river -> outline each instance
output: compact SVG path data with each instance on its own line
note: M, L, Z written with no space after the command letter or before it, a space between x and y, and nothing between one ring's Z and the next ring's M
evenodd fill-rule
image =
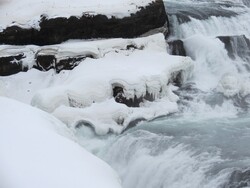
M179 40L181 45L176 48L185 48L185 55L190 56L195 62L194 72L191 78L180 87L176 92L180 98L179 103L179 112L173 115L159 118L149 122L144 122L120 135L95 136L87 127L80 128L76 133L78 141L87 149L104 160L118 172L124 188L233 188L250 187L250 118L249 114L250 98L250 9L248 0L229 1L209 0L166 0L165 5L169 17L171 29L167 41Z

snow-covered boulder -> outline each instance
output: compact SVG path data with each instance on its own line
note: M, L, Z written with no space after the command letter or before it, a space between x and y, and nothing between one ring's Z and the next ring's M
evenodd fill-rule
M60 43L69 39L109 38L125 37L126 38L136 37L153 29L161 27L167 22L167 18L164 5L162 0L113 0L109 1L91 0L34 0L10 0L6 1L1 1L0 12L0 44L35 44L40 45Z
M86 151L75 142L71 140L71 133L67 127L59 121L50 115L46 113L34 108L16 101L0 97L0 112L1 116L0 131L0 187L3 188L120 188L120 182L118 177L112 169L107 164Z

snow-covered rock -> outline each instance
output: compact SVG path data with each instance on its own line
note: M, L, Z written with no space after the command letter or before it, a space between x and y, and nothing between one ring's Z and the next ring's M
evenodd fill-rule
M147 37L147 38L135 40L133 39L118 39L100 40L92 41L76 40L72 40L65 42L61 44L53 45L41 46L43 47L32 45L19 46L13 45L0 45L0 76L6 76L22 71L27 71L27 70L35 67L42 71L46 71L50 69L55 69L57 73L64 69L68 70L72 69L76 66L86 58L91 58L96 59L103 58L106 54L114 52L121 53L123 52L128 54L135 50L143 50L143 49L147 43L151 43L155 41L155 37Z
M33 46L26 46L30 49L32 48L38 50L40 54L49 51L53 53L55 58L60 60L66 56L85 54L91 54L96 58L87 58L81 61L77 67L70 71L64 70L57 74L52 70L46 72L42 72L32 69L25 73L21 73L7 77L1 77L1 85L0 90L3 95L28 103L52 114L61 120L69 126L74 128L82 124L87 124L92 126L97 134L105 134L109 132L120 133L128 127L130 123L139 119L150 120L159 116L165 115L178 111L177 103L178 98L173 92L176 88L175 84L184 80L191 74L193 63L189 57L172 56L167 53L167 46L163 34L158 34L147 37L132 39L115 39L92 41L70 41L59 45L45 46L41 47ZM31 66L30 61L28 62L27 66Z
M52 113L70 126L75 126L80 123L85 122L93 125L97 133L104 134L110 131L112 132L119 133L127 127L130 122L138 118L151 119L162 115L166 115L177 111L177 103L178 98L173 92L174 88L171 83L174 82L175 76L179 74L184 80L188 75L192 67L192 63L191 58L167 55L167 49L163 34L159 34L150 37L135 39L133 41L136 46L143 46L143 50L138 49L128 50L113 51L98 59L87 59L77 67L69 73L67 79L53 87L43 90L37 92L32 100L32 105ZM154 103L144 100L139 104L140 108L130 108L122 104L116 104L114 98L114 88L118 86L123 89L123 97L132 101L150 94L158 104L163 103L165 107L159 108ZM123 39L120 41L125 41L128 39Z
M71 139L71 132L65 125L50 115L46 113L22 103L2 97L0 97L0 112L1 116L0 131L0 188L46 188L82 188L86 187L91 188L121 188L119 179L113 170L105 163L88 152Z
M161 27L168 21L167 18L164 5L162 0L113 0L109 1L89 0L62 0L21 0L5 0L0 2L0 44L35 44L40 45L61 43L62 42L71 39L107 38L127 37L136 37L153 29Z

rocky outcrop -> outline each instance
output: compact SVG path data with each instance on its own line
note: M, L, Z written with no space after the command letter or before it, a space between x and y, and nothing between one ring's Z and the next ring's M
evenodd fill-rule
M230 58L234 60L238 58L239 58L246 63L244 65L247 70L250 71L250 40L244 35L237 35L235 36L218 36L217 38L222 42L223 42Z
M113 17L109 18L104 15L95 15L85 14L81 17L72 16L68 18L62 18L62 17L50 19L43 15L41 15L40 24L40 31L33 28L28 29L22 28L18 26L12 26L7 28L0 33L0 44L7 44L24 45L29 44L44 45L60 43L67 40L72 39L79 39L102 38L118 38L116 37L131 38L136 37L148 31L156 28L161 27L167 22L167 17L164 5L162 0L157 0L145 7L140 7L140 10L136 13L128 17L120 18Z
M63 70L71 70L78 65L79 65L79 63L88 57L89 58L94 58L94 56L90 54L74 55L76 56L70 55L72 56L58 57L57 56L56 52L52 50L52 51L44 53L43 51L40 51L35 54L35 64L33 67L39 69L37 70L46 71L53 69L58 73Z
M58 73L63 70L71 70L78 65L82 61L87 58L96 58L91 53L89 54L75 55L72 53L71 55L67 55L62 57L58 55L56 51L50 50L40 50L39 47L37 52L36 50L38 49L33 49L33 51L28 54L23 53L17 54L8 54L1 57L0 55L0 76L7 76L21 72L25 72L29 69L31 68L35 68L41 71L47 71L51 69L53 69ZM31 66L26 66L24 65L31 60L34 64Z
M0 76L7 76L13 74L15 74L22 71L27 71L27 67L24 67L21 60L25 58L24 54L16 54L18 55L6 56L0 57Z
M183 41L181 40L173 40L175 41L170 41L168 42L169 48L171 54L174 55L186 56L186 52Z
M249 62L250 60L250 40L244 35L237 35L235 36L218 36L217 38L224 43L226 49L230 58L235 59L236 59L237 55L239 57L244 61Z
M164 5L162 0L157 0L145 7L139 7L139 11L134 14L132 14L128 17L120 18L112 17L110 18L105 15L97 15L85 14L81 17L72 16L68 18L61 17L50 19L43 15L41 15L39 27L40 27L39 31L33 28L23 28L16 25L7 28L0 33L0 44L23 45L35 44L41 46L60 43L70 39L80 39L103 38L115 38L119 37L128 38L134 38L150 31L156 28L164 27L168 27L168 21ZM25 52L23 55L19 54L10 54L5 52L0 54L0 76L8 76L23 71L27 71L28 67L23 66L23 61L34 61L34 65L33 67L43 71L46 71L52 68L59 72L64 69L71 70L87 57L96 58L91 54L78 54L71 56L66 55L63 57L58 58L56 51L41 51L31 49L28 54L32 56L27 58ZM136 47L132 46L127 46L127 50ZM33 66L29 66L30 69Z
M140 107L140 103L141 103L145 100L150 101L154 101L155 99L155 98L152 93L151 95L149 92L146 92L146 95L144 96L137 97L135 94L134 98L126 98L126 96L124 94L124 88L122 87L117 86L113 88L113 96L116 102L119 103L125 104L126 106L131 107Z

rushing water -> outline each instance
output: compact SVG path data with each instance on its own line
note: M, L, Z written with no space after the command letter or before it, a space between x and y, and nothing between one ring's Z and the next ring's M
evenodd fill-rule
M250 118L249 114L250 100L249 90L250 86L250 12L248 0L227 1L217 0L167 0L165 4L169 15L171 31L168 41L180 40L176 47L186 51L185 55L191 56L195 63L193 77L176 92L180 98L179 104L180 112L169 117L160 118L150 122L143 123L118 136L110 135L97 138L87 127L83 127L76 133L82 145L109 163L119 173L124 188L233 188L250 187Z

